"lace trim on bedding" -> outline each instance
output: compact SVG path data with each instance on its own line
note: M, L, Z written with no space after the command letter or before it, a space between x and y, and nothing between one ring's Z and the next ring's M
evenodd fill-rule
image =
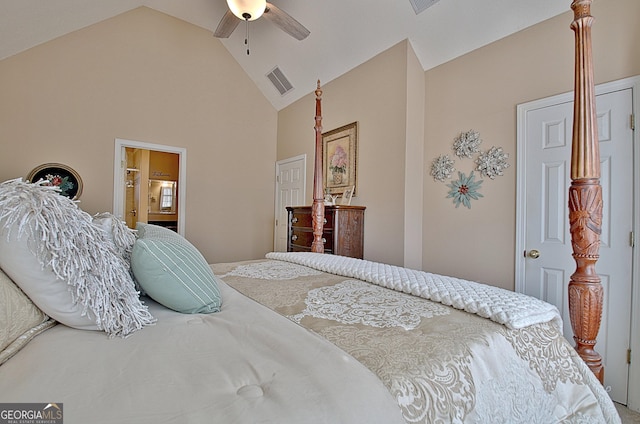
M305 300L306 308L301 313L288 317L298 324L306 316L333 320L345 324L361 324L378 328L399 327L409 330L416 328L420 323L423 317L428 318L450 314L450 309L435 303L427 302L409 295L392 291L357 280L348 280L333 286L319 288L310 290Z
M558 406L558 401L554 394L546 392L540 384L534 384L534 380L523 378L521 366L516 362L515 357L501 363L502 368L495 378L484 380L476 381L477 389L477 400L473 414L477 417L491 417L491 421L495 423L550 423L557 422L557 418L552 413ZM504 396L505 392L526 394L526 400ZM576 421L580 422L592 422L590 421Z
M350 354L374 372L387 387L401 408L403 417L407 423L436 423L441 422L462 423L476 405L476 391L471 370L471 352L467 347L456 343L451 338L440 335L421 332L400 332L392 328L385 329L361 328L343 325L324 327L319 334ZM449 328L450 334L454 334L456 338L469 338L480 344L487 344L482 330L483 324L478 320L473 326L455 325Z
M235 268L226 274L219 276L222 278L230 276L244 277L256 279L271 280L290 280L295 278L322 274L322 272L307 267L285 262L259 262L245 265L241 265Z

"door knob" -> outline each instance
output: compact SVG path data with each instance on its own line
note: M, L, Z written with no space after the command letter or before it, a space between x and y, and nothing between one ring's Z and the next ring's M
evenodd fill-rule
M541 253L537 250L533 249L534 250L530 250L527 255L528 256L533 259L535 259L539 258L540 254Z

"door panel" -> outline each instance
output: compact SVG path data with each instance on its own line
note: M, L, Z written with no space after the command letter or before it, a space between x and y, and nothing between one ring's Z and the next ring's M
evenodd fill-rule
M626 89L598 95L596 99L601 166L601 184L603 192L603 218L599 261L595 265L604 289L605 303L596 349L602 355L605 368L605 386L611 386L610 396L615 400L626 404L627 399L628 367L626 355L630 342L632 268L632 249L629 243L629 235L633 228L633 192L630 187L633 176L633 133L628 122L632 111L632 89ZM572 331L568 309L567 290L569 279L576 266L571 257L572 252L567 213L567 196L570 177L572 102L566 102L527 111L525 133L526 211L525 238L525 293L540 298L556 305L563 316L565 337L572 341ZM539 251L539 258L530 255L531 250Z

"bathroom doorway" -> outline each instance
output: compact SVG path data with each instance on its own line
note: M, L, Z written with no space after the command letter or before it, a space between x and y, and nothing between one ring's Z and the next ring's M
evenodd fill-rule
M135 228L138 221L163 226L184 235L185 221L184 207L186 196L186 149L130 140L116 139L115 144L114 177L114 215L122 219L131 228Z

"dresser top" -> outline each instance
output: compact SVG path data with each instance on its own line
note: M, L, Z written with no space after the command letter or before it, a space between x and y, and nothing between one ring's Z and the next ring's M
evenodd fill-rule
M347 209L354 210L363 210L367 208L365 206L345 205L330 205L332 206L325 205L325 210ZM307 210L305 209L311 210L312 206L288 206L285 208L289 211L294 210Z

